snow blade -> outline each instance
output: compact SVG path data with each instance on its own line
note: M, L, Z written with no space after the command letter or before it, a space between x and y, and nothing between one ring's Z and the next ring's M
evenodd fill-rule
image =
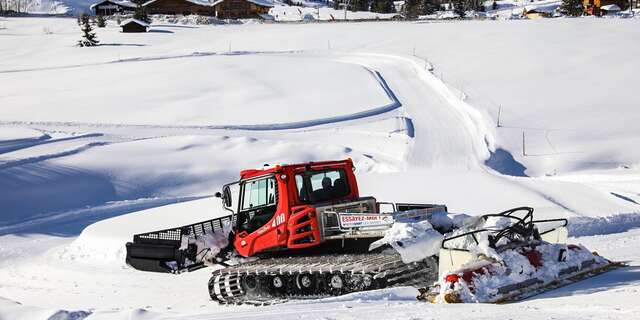
M196 270L205 267L205 258L211 248L205 248L197 243L196 239L212 234L224 234L232 221L232 216L226 216L189 225L134 235L133 241L126 244L127 255L126 263L137 270L154 272L177 273Z

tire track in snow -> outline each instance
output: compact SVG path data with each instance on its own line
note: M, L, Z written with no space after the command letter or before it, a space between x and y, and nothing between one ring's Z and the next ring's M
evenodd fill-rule
M110 144L109 142L92 142L87 144L80 147L56 153L40 155L38 156L14 160L7 161L3 163L0 163L0 170L2 170L10 168L27 164L31 164L53 159L58 158L64 157L82 152L94 147L104 146Z
M100 123L67 122L45 121L0 121L0 125L7 126L43 126L47 127L56 126L61 127L110 128L145 129L164 129L187 130L226 130L249 131L266 131L287 130L302 129L363 119L384 114L402 107L402 103L398 99L381 74L377 71L365 67L365 70L374 78L390 101L388 104L370 109L350 114L316 119L292 122L267 124L245 125L215 125L193 126L186 125L182 126L160 125L126 124ZM408 134L412 137L413 134L412 125L408 125Z
M424 67L423 63L419 64L414 59L397 55L361 53L359 54L346 54L339 59L344 62L359 64L369 68L379 70L391 84L402 101L414 128L415 134L414 144L407 160L413 165L420 167L446 167L483 168L483 160L489 157L489 150L493 145L494 138L492 132L488 128L480 112L464 102L456 95L440 80Z
M12 223L4 226L0 226L0 235L22 232L28 232L35 229L42 230L43 226L54 224L61 224L69 222L85 222L87 225L95 221L117 216L122 214L129 213L166 205L206 198L210 196L193 196L190 197L143 198L134 200L111 201L100 205L84 208L59 212L55 212L43 215L34 219L33 218L26 221Z
M7 147L2 147L7 144L7 141L0 141L0 154L10 153L11 152L24 149L42 145L80 139L98 137L104 136L100 133L91 133L89 134L85 134L63 138L53 139L47 134L46 134L39 138L35 139L27 139L13 140L19 142L13 143L9 143L13 146Z
M25 72L47 71L79 68L86 67L107 65L121 63L143 62L150 61L155 61L177 59L194 58L214 56L233 56L252 55L289 54L302 53L305 51L290 50L288 51L241 51L219 52L195 52L187 54L144 57L137 57L91 63L69 65L48 67L28 68L18 69L0 70L0 74L5 74Z

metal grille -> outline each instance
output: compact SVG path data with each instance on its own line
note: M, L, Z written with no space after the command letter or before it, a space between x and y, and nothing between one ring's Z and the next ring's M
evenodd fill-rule
M224 223L233 223L233 216L229 215L224 217L217 218L184 226L140 234L134 235L134 243L159 244L175 244L180 242L183 235L188 236L199 236L208 233L222 231Z

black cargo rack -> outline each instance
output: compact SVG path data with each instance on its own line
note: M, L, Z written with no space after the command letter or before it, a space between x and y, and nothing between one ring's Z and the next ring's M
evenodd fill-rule
M205 233L222 231L224 223L229 223L231 228L233 221L233 215L222 217L204 221L180 227L167 229L134 235L133 239L133 243L172 245L177 243L179 246L183 235L188 236L197 236L205 234Z
M182 245L182 237L186 236L194 238L207 233L223 231L223 226L228 223L231 228L234 221L234 215L229 215L184 226L139 234L133 235L133 241L126 244L127 253L126 262L135 269L147 271L179 273L185 271L190 271L205 267L201 257L194 244L190 244L183 248ZM174 264L170 268L169 264Z

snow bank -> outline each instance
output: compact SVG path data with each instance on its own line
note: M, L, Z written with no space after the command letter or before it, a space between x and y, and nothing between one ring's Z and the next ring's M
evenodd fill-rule
M215 125L219 126L277 124L352 114L386 105L391 102L374 75L359 66L310 57L293 57L296 67L291 68L292 58L275 54L241 53L234 55L214 55L172 57L167 55L127 62L117 62L118 56L110 56L114 63L86 66L89 72L80 72L76 69L39 70L36 78L31 72L10 74L11 80L0 88L3 104L0 116L5 121L33 121L160 125ZM52 89L51 80L54 76L58 86L83 89L71 95L64 91ZM149 79L161 77L163 81L149 83ZM29 85L30 91L18 90L25 85ZM0 79L10 77L0 73ZM54 103L57 108L49 108Z
M568 225L569 235L573 237L578 237L609 234L624 232L631 229L640 227L640 213L629 213L627 214L621 214L603 217L575 217L570 219Z
M15 140L32 140L43 139L47 136L40 131L32 129L26 128L14 128L0 127L0 144L3 145L7 143L12 142Z
M84 229L80 235L70 244L53 253L54 258L69 262L87 264L112 268L117 266L124 267L126 254L125 243L132 241L133 235L141 233L177 227L211 219L218 215L223 214L220 201L216 198L205 198L203 199L162 206L104 220L93 224Z
M416 222L407 222L395 221L392 227L386 231L384 237L371 244L370 251L387 243L400 254L403 262L407 263L419 261L426 258L437 254L439 250L441 242L443 238L442 234L435 230L431 224L426 220Z
M26 306L14 301L0 297L0 319L24 320L31 319L65 320L81 320L85 319L91 315L92 311L82 311L54 310L30 306Z
M396 218L391 228L385 231L384 237L376 241L371 244L369 250L375 249L387 244L397 251L401 256L403 262L407 263L419 261L429 257L438 255L444 235L440 232L446 232L451 229L467 217L466 215L455 215L453 219L446 211L432 213L424 220ZM407 211L402 214L411 214L411 211Z

